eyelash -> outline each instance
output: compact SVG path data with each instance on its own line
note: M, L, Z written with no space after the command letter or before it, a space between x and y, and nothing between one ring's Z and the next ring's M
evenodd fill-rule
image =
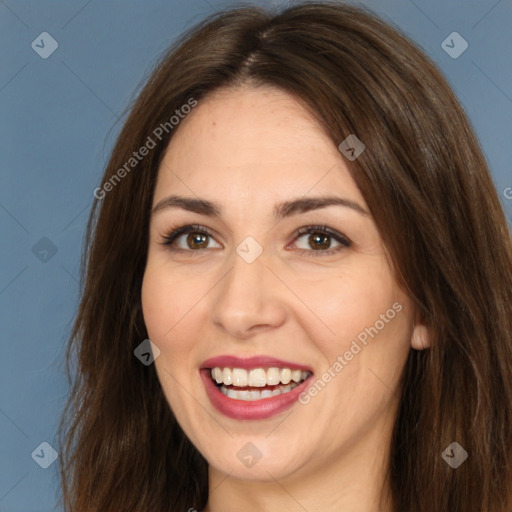
M295 238L299 238L306 234L315 234L319 233L331 237L341 244L333 249L321 250L316 250L296 249L300 254L307 253L313 257L320 257L333 254L351 246L350 240L340 233L324 225L310 225L298 229L295 234ZM164 240L161 244L176 253L181 252L201 253L204 249L182 249L173 247L174 242L183 234L198 233L214 238L208 229L200 225L186 225L173 230L168 234L164 236Z

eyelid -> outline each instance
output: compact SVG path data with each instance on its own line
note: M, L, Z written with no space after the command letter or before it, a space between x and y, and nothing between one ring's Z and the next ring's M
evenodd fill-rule
M170 250L174 252L202 252L196 249L196 251L188 249L173 248L171 246L181 235L197 232L205 235L213 239L214 239L214 235L212 231L208 228L204 226L197 224L189 224L176 227L172 227L167 234L163 236L163 240L161 244L166 247Z
M347 247L351 246L352 242L343 234L325 225L307 225L296 230L295 235L294 242L298 238L307 234L317 233L321 233L333 238L339 243L344 246ZM305 251L308 252L321 252L328 253L334 250L329 249L326 251Z
M338 242L340 245L334 248L322 250L293 249L300 254L307 253L314 257L328 256L338 252L343 249L349 247L353 244L347 236L325 225L306 225L296 230L293 235L293 240L290 244L294 244L298 239L307 234L320 233L324 234ZM168 234L163 236L163 240L161 244L174 253L203 253L205 249L184 249L172 247L172 245L181 235L198 232L205 235L215 240L214 235L210 229L204 226L197 224L188 224L177 227L170 228Z

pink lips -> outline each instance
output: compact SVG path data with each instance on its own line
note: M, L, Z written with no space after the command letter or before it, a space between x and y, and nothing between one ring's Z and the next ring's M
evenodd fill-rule
M243 369L275 367L306 370L312 372L311 367L266 356L255 356L247 358L241 358L234 356L218 356L205 361L201 366L200 373L207 394L213 406L221 413L230 418L241 420L253 420L264 419L280 413L293 405L297 400L299 396L311 383L311 378L307 379L292 390L284 394L254 401L246 401L229 398L218 389L210 375L211 368L216 367L245 368Z

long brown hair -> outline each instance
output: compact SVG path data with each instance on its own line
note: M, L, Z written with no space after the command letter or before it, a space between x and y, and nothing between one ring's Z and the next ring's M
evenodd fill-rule
M400 405L393 436L388 476L396 512L510 512L512 497L512 239L485 160L466 115L440 71L411 41L367 11L335 2L306 2L276 13L257 7L240 7L216 13L186 33L161 60L132 107L112 153L87 227L83 296L66 354L69 377L74 355L77 363L72 390L59 426L62 501L66 511L78 512L202 510L208 499L207 464L179 427L163 394L154 367L142 365L132 352L147 336L142 315L140 293L148 246L149 217L157 171L167 143L178 128L169 123L170 116L192 100L197 102L219 87L273 85L295 96L316 116L336 145L353 133L366 145L366 152L349 164L351 174L362 193L392 259L396 279L411 298L430 331L431 348L421 351L411 350L403 374ZM454 441L467 451L468 459L455 470L440 455ZM126 164L150 136L156 144L145 157L129 168ZM155 128L165 126L160 137L156 141Z

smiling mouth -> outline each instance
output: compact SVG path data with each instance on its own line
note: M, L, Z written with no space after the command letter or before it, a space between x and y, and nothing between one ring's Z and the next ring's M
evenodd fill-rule
M210 376L220 392L229 398L244 401L254 401L272 397L287 393L294 389L311 376L312 372L305 370L296 369L271 367L267 368L256 368L248 370L241 368L215 367L210 369Z

